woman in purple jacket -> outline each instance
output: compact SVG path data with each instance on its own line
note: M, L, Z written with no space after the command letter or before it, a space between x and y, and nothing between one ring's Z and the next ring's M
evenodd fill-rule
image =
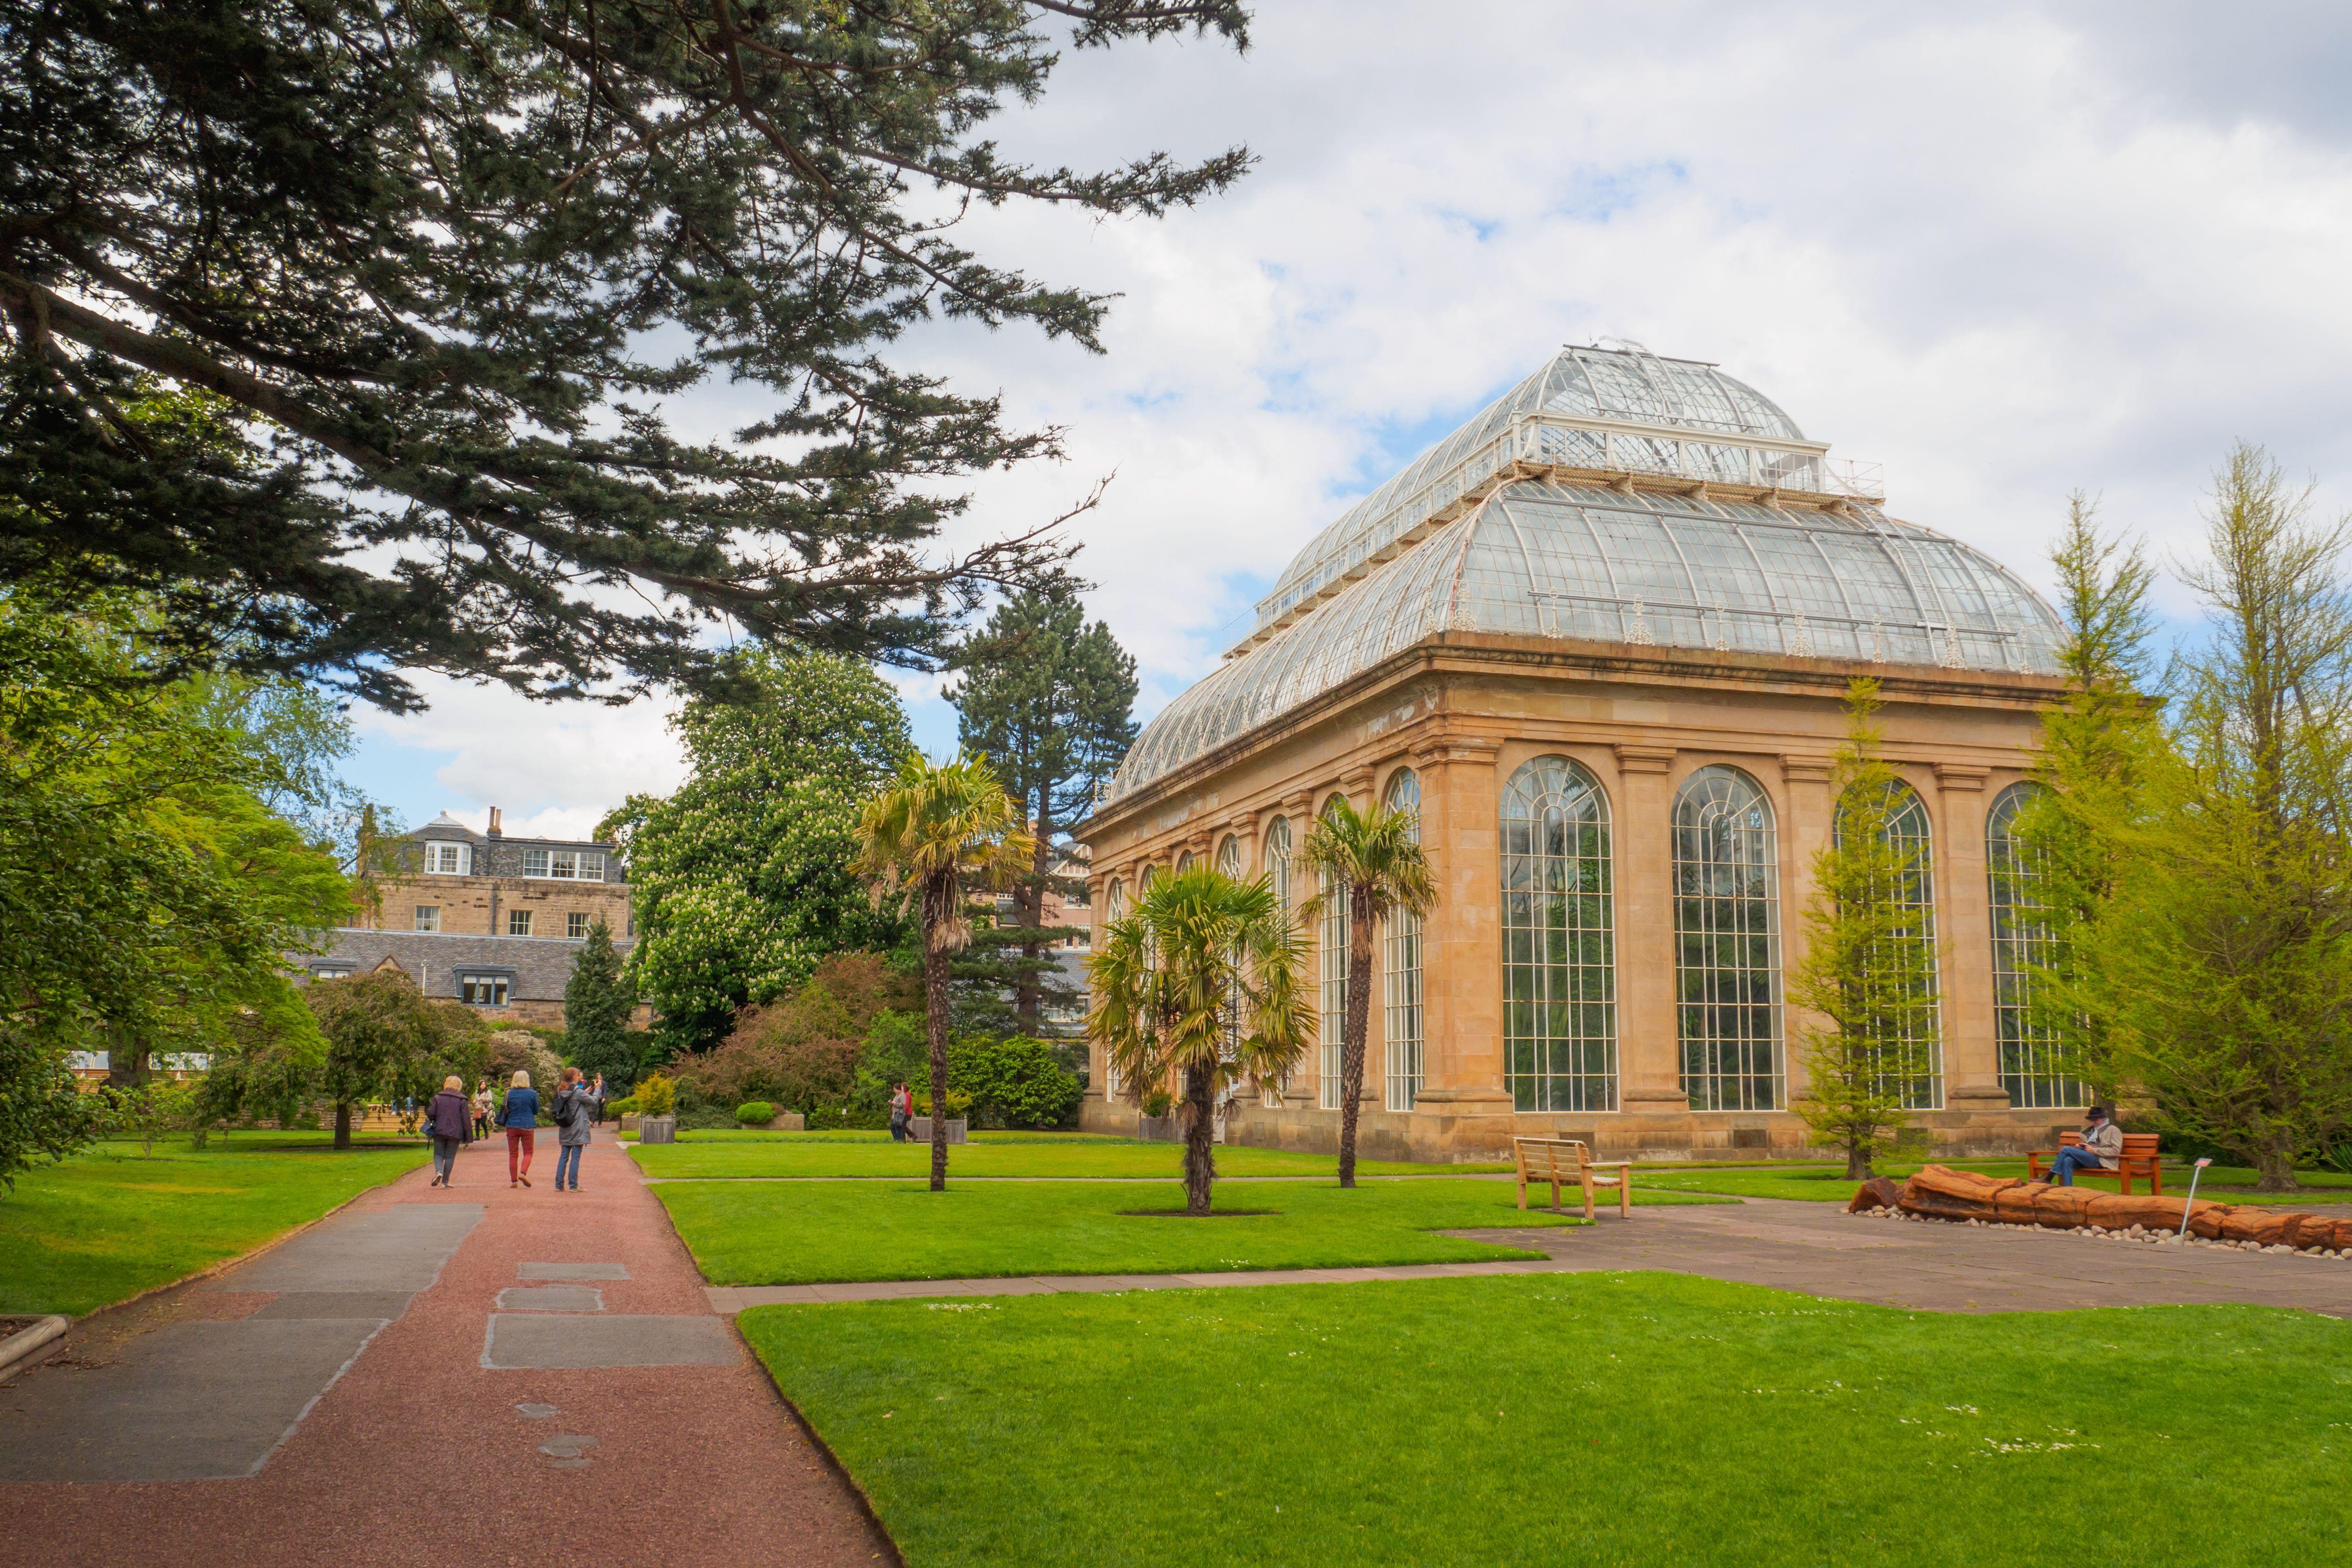
M446 1187L451 1184L456 1155L462 1143L471 1141L470 1108L463 1090L462 1079L454 1075L446 1079L442 1089L434 1097L426 1110L425 1124L432 1140L435 1174L431 1185Z

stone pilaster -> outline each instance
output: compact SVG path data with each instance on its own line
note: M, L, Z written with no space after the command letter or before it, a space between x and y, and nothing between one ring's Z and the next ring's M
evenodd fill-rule
M1780 758L1784 799L1776 844L1780 866L1782 976L1793 973L1807 950L1804 914L1813 894L1812 863L1830 840L1833 816L1832 795L1834 764L1831 756L1786 754ZM1805 1085L1804 1037L1826 1021L1783 1001L1782 1018L1784 1091L1790 1103L1803 1097Z
M1424 922L1423 942L1423 1085L1413 1117L1415 1150L1437 1160L1507 1150L1513 1105L1505 1081L1502 1041L1498 742L1485 738L1450 738L1417 750L1412 760L1421 776L1423 845L1438 895Z
M1669 1119L1677 1129L1688 1115L1688 1098L1680 1082L1673 931L1670 776L1675 752L1670 746L1621 743L1614 747L1619 774L1613 815L1616 930L1615 954L1619 1047L1619 1109L1647 1122ZM1665 1128L1636 1128L1635 1142L1647 1142Z

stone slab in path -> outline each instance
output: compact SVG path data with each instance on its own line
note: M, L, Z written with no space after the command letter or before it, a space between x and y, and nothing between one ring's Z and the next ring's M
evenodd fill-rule
M501 1290L497 1299L497 1307L502 1311L577 1312L602 1312L604 1309L602 1291L592 1287L554 1285L537 1287L510 1287Z
M715 1316L521 1314L499 1313L490 1316L480 1363L486 1369L600 1369L638 1367L734 1365L740 1359L734 1337L723 1320Z
M432 1286L449 1256L483 1216L484 1207L478 1204L409 1202L371 1211L346 1211L276 1247L247 1265L217 1278L206 1289L216 1291L416 1292Z
M524 1262L518 1266L517 1278L525 1280L568 1281L617 1281L631 1279L625 1265L614 1262L572 1263Z

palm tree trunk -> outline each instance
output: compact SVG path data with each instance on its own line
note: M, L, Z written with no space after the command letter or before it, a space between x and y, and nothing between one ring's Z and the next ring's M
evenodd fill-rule
M926 895L922 907L927 1026L930 1075L930 1191L945 1191L948 1162L946 1128L948 1117L949 955L937 931L944 919L935 896ZM951 888L948 897L956 896Z
M1360 886L1349 889L1349 950L1343 1040L1341 1115L1339 1175L1341 1188L1354 1188L1358 1121L1366 1060L1372 967L1372 926L1369 889Z
M1188 1215L1205 1216L1211 1212L1214 1174L1213 1152L1213 1101L1212 1096L1213 1071L1204 1066L1189 1066L1185 1070L1186 1142L1184 1164Z

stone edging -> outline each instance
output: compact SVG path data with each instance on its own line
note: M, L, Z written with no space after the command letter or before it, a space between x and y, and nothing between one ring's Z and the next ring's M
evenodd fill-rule
M0 1342L0 1381L5 1381L17 1367L36 1352L47 1346L61 1337L70 1325L71 1320L62 1315L51 1314L41 1318L31 1326L17 1332Z

